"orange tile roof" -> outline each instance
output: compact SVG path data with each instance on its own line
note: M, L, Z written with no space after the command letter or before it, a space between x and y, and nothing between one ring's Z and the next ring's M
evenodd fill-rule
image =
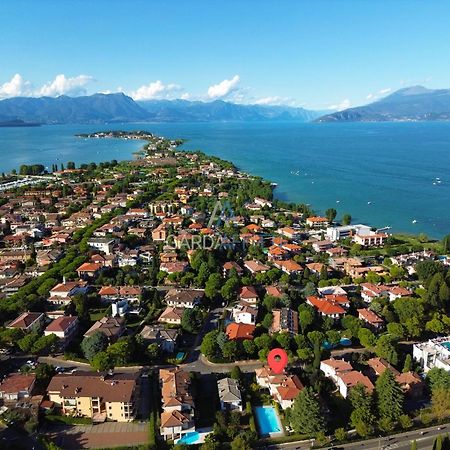
M318 297L311 296L307 298L308 302L313 306L320 312L326 315L345 314L345 310L338 304L329 301L325 299L318 298Z
M277 388L279 394L282 400L294 400L298 395L304 387L297 375L292 375L286 377L281 386Z
M234 340L253 339L253 333L255 329L255 326L250 324L236 323L230 323L226 328L226 334L229 340Z
M374 386L368 377L357 371L351 371L349 372L345 372L340 374L340 378L348 388L352 388L358 384L364 385L368 391L368 392L372 392L374 390Z

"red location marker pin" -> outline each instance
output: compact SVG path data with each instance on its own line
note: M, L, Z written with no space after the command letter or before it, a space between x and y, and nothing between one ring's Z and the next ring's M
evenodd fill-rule
M288 355L284 350L279 348L275 348L270 351L267 358L268 363L271 370L276 374L282 373L286 366L288 362Z

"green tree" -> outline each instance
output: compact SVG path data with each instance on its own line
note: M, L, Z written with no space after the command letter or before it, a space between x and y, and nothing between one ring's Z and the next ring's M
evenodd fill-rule
M217 357L220 353L220 349L217 340L219 333L217 330L213 330L205 335L202 341L200 349L202 354L204 355L209 359Z
M303 303L298 307L299 314L298 316L302 334L305 334L308 327L314 323L315 315L314 309L309 305L305 303Z
M242 376L242 374L241 370L239 366L234 366L231 371L230 373L230 377L235 380L240 381Z
M157 343L151 343L153 344L149 344L147 348L147 354L150 360L154 361L155 360L159 357L160 351L159 347Z
M404 364L402 372L404 373L412 371L412 358L411 354L407 354L405 358Z
M197 333L200 329L203 323L203 314L201 310L197 308L185 308L183 312L181 323L182 328L189 333Z
M269 312L264 316L264 318L262 322L262 326L267 329L268 329L271 327L273 320L273 314Z
M104 371L113 368L114 366L112 359L107 352L103 351L98 353L94 355L91 361L91 365L95 370L100 371Z
M37 354L53 350L55 349L59 340L57 336L56 335L52 333L47 336L42 336L35 341L32 346L31 351L32 353Z
M391 370L385 370L378 378L376 382L376 395L378 411L380 419L388 419L393 423L397 422L399 418L403 413L404 394L400 386L396 381L394 376Z
M106 351L113 362L115 366L121 366L126 364L130 361L133 354L133 348L131 338L123 337L125 338L120 338L117 342L109 346Z
M217 273L213 273L209 276L208 280L205 285L205 294L208 298L213 299L217 296L220 291L222 280L221 275Z
M369 393L364 385L359 383L349 391L349 399L353 408L350 418L350 422L358 434L362 437L366 437L373 434L376 420L373 410L373 399L371 394Z
M225 342L225 343L223 347L222 352L223 357L229 360L234 360L238 359L238 346L236 341L232 340Z
M373 332L366 328L361 328L359 331L358 335L361 345L368 349L371 349L375 347L377 341L376 337Z
M254 344L253 340L244 340L243 343L244 350L249 357L254 357L257 351L255 343Z
M442 238L443 253L448 254L450 253L450 234L448 234Z
M325 425L323 415L315 393L311 387L305 387L300 393L295 400L289 417L291 425L295 432L310 435L316 435L317 433L325 431Z
M348 435L347 431L344 428L340 427L342 428L337 428L334 433L335 439L338 441L344 441L347 439Z
M352 218L350 214L344 214L342 220L342 225L346 226L351 224Z
M375 348L375 352L378 357L386 359L390 363L395 366L398 364L398 353L395 344L395 339L391 336L387 334L380 336L376 344Z
M104 333L97 331L91 336L85 337L81 343L81 349L86 359L91 360L96 353L103 351L107 348L108 344L108 339Z
M325 336L322 332L318 331L312 331L307 334L307 336L309 340L313 346L314 356L313 367L315 371L318 371L320 366L321 354L321 348L325 340Z
M325 216L330 224L333 222L336 217L337 213L336 209L334 208L330 208L325 211Z

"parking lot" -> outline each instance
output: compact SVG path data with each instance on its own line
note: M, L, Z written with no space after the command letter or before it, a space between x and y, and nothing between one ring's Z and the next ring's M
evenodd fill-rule
M108 422L102 424L92 425L58 426L54 426L44 434L62 448L70 450L74 449L95 448L106 448L124 446L130 446L144 444L148 441L148 422L138 423L126 423Z

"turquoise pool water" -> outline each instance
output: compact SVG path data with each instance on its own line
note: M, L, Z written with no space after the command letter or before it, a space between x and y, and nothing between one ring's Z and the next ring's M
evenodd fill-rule
M341 338L340 342L336 345L332 345L326 341L324 343L322 346L323 349L329 350L334 348L340 345L341 346L349 346L353 343L352 342L350 339L346 338Z
M281 430L276 412L274 408L270 406L258 406L254 408L254 411L259 429L261 435L267 435L273 433L281 432Z
M178 352L176 356L177 361L178 360L180 360L184 359L185 355L185 353L183 352Z
M443 342L441 345L445 347L445 348L450 350L450 342Z
M192 432L185 434L183 437L178 440L177 444L186 444L188 445L197 443L200 437L200 434L197 432Z

